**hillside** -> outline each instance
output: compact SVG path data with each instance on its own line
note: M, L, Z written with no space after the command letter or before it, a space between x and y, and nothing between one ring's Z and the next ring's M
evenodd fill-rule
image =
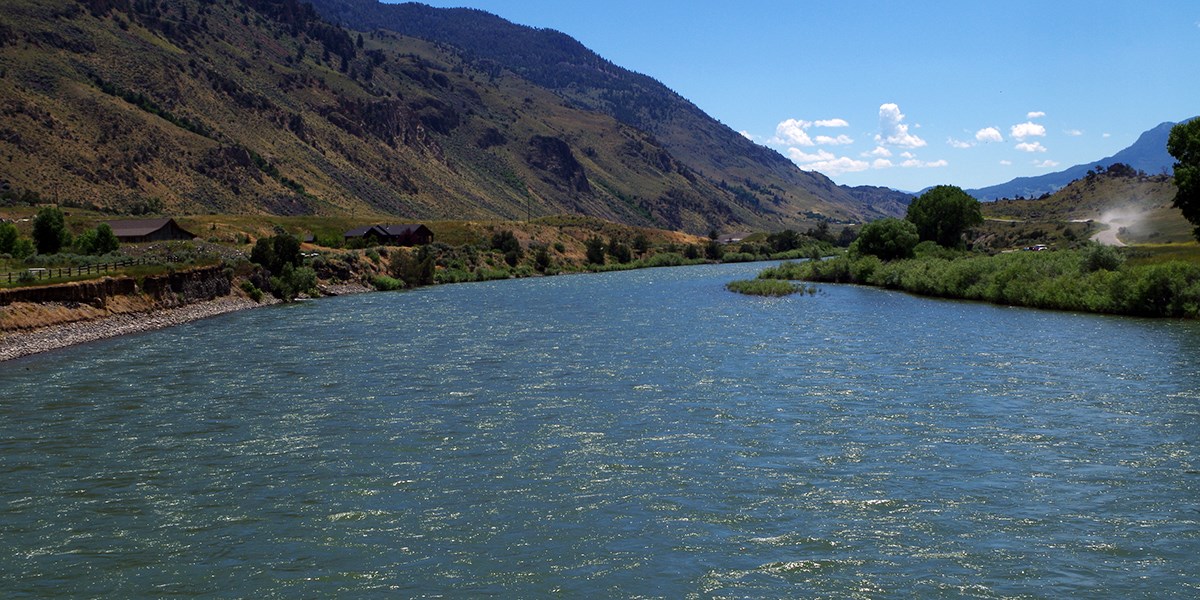
M1171 128L1177 123L1164 122L1140 135L1132 145L1111 156L1087 163L1074 166L1064 170L1035 177L1021 177L1002 184L966 191L979 200L988 201L1002 198L1035 197L1056 192L1072 182L1085 177L1088 171L1100 166L1105 167L1120 163L1151 175L1157 175L1170 172L1174 160L1165 149Z
M313 6L332 21L360 30L387 30L417 37L455 48L470 66L493 74L511 72L557 94L573 107L605 114L654 137L671 156L707 179L726 183L745 202L764 212L784 218L812 218L811 210L830 217L863 220L896 215L911 198L907 194L887 189L886 200L872 187L878 203L864 204L855 195L869 192L839 186L820 173L802 171L778 152L751 142L656 80L611 63L562 32L517 25L483 11L471 9L439 9L416 3L383 4L375 0L314 0Z
M506 67L467 57L460 49L391 32L356 33L325 23L309 5L292 0L248 0L214 3L197 0L10 0L0 15L0 172L6 197L99 209L114 214L165 212L176 214L378 215L399 219L512 219L578 213L628 224L704 233L711 229L799 227L817 221L859 221L879 214L821 176L805 174L786 162L764 167L751 154L744 158L719 135L706 144L713 156L701 159L703 143L668 148L676 124L644 128L565 97ZM715 135L703 128L696 139Z
M1131 167L1119 163L1112 167L1095 169L1056 192L1037 199L1005 199L983 205L984 213L991 221L985 228L997 233L1024 228L1045 231L1064 231L1069 223L1097 222L1101 229L1108 227L1117 230L1123 243L1179 243L1192 241L1192 227L1172 205L1176 189L1170 176L1140 174Z

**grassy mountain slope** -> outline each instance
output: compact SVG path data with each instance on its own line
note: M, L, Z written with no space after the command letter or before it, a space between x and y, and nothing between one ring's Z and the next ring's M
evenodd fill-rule
M1047 232L1067 230L1068 224L1094 221L1102 226L1120 229L1120 238L1124 243L1145 244L1188 243L1192 241L1192 227L1172 205L1176 189L1170 176L1141 174L1124 165L1115 165L1107 169L1097 169L1054 193L1037 199L1007 199L983 204L984 215L990 219L987 227L1002 235L1009 231L1015 233L1022 228ZM1015 244L1044 242L1035 236L1025 240L1017 240Z
M623 123L651 134L674 158L707 179L734 187L740 199L781 220L812 219L818 214L837 219L864 220L897 214L894 207L907 203L908 195L890 190L889 201L865 205L850 188L843 188L819 173L802 171L779 153L747 140L656 80L612 64L562 32L519 26L489 13L472 9L439 9L415 3L383 4L375 0L314 0L313 5L332 21L363 30L390 30L452 46L475 68L493 73L510 71L558 95L572 106L613 116Z
M237 0L216 3L198 0L9 0L0 16L0 176L12 194L118 213L150 212L351 215L398 219L510 219L559 214L584 214L629 224L698 232L735 227L775 229L821 220L855 220L871 214L830 183L830 202L809 195L782 178L731 168L719 179L682 160L653 133L587 107L500 66L465 58L459 49L385 31L360 34L325 23L309 5L292 0Z

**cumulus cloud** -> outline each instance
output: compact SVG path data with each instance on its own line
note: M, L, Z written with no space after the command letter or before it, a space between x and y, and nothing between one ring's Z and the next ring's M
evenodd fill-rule
M1078 137L1083 135L1083 131L1076 129L1065 130L1066 135L1074 137Z
M1042 111L1032 111L1027 113L1027 119L1035 119L1045 117L1046 113Z
M1034 161L1033 164L1035 167L1042 168L1050 168L1057 167L1060 163L1053 160L1048 159L1041 161Z
M1046 152L1047 148L1043 146L1040 142L1023 142L1015 145L1016 150L1033 153L1036 152Z
M820 135L813 138L816 144L823 145L842 145L851 144L855 141L847 135L842 134L835 137Z
M814 143L809 136L806 129L811 126L811 122L794 119L787 119L777 125L775 142L779 143L802 146L813 146Z
M1013 125L1010 129L1010 136L1014 138L1022 141L1026 138L1031 137L1043 137L1047 134L1044 126L1031 122L1026 122L1017 125Z
M889 160L884 158L876 158L872 163L872 167L875 169L881 169L890 168L895 165Z
M1103 138L1107 138L1111 137L1111 133L1106 133L1108 132L1102 134L1102 136Z
M958 140L954 138L947 138L947 144L954 148L959 149L963 149L970 148L974 145L969 142Z
M1001 133L997 127L986 127L979 130L975 133L975 138L977 141L985 143L990 142L1002 142L1004 141Z
M999 163L1000 164L1004 166L1010 166L1013 164L1011 160L1003 159L1005 160L1000 160Z
M876 142L910 148L922 147L927 144L924 140L908 131L909 125L903 122L905 117L896 103L885 103L879 107L880 133L875 136Z
M879 157L886 158L892 156L892 152L888 149L882 146L877 146L875 149L868 152L864 152L861 156L868 157Z
M788 119L778 124L776 130L776 137L769 141L778 144L809 147L819 144L841 145L853 143L853 139L845 135L839 135L835 137L823 135L812 138L807 131L814 127L848 127L849 123L845 119L835 118L813 121L794 119Z
M738 132L740 133L739 134L743 136L745 138L749 140L754 141L755 140L755 136L747 131L743 130Z

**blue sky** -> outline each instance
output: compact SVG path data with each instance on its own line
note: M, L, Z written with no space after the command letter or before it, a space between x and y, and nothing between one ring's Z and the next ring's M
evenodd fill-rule
M1200 114L1200 2L1189 0L1104 1L829 1L610 0L583 3L572 0L424 0L435 7L466 6L482 9L519 24L561 30L616 64L656 78L726 125L792 158L802 168L821 171L839 183L880 185L912 191L939 184L980 187L1097 160L1130 145L1140 133L1164 121L1178 121Z

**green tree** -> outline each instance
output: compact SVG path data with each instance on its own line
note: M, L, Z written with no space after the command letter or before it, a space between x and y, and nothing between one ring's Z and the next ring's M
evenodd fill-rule
M1177 190L1173 203L1175 207L1180 209L1186 219L1195 226L1193 233L1200 240L1200 119L1193 120L1175 125L1169 134L1167 150L1177 161L1174 165L1174 180Z
M56 207L44 207L38 211L33 224L33 241L39 254L54 254L64 247L71 244L71 236L65 225L65 219L63 213Z
M120 244L119 240L110 226L106 223L102 223L96 227L96 253L102 255L117 251Z
M962 235L968 228L983 224L983 219L979 202L960 188L948 185L941 185L933 188L920 196L909 205L906 218L916 226L920 240L931 240L944 247L955 248L963 246Z
M290 264L295 267L300 265L302 261L299 239L292 235L285 233L280 233L267 238L259 238L252 249L250 258L251 262L258 264L274 274L281 274L284 265Z
M585 242L587 261L592 264L603 265L605 261L605 247L603 239L598 236L593 236Z
M423 246L415 252L401 249L393 250L389 263L389 271L393 277L402 280L407 287L417 287L434 283L435 263L433 253L428 246Z
M492 248L503 253L506 263L511 267L515 267L523 256L523 250L519 241L515 235L511 230L503 230L494 234L491 241Z
M914 248L920 240L917 228L911 221L893 218L886 218L863 225L858 237L850 246L852 252L873 255L883 260L891 260L905 258L911 258L914 254Z
M640 232L633 238L632 247L633 251L639 256L643 256L650 250L650 243L647 237L644 233Z
M29 238L21 237L16 240L11 253L14 258L23 260L33 255L35 250L32 240Z
M86 231L75 239L75 247L79 253L84 254L104 255L116 251L119 246L119 240L108 224L100 224L94 229Z
M311 267L304 266L296 267L290 263L284 263L278 276L274 276L270 278L273 294L285 302L290 302L294 300L301 294L315 294L317 279L315 272Z
M0 222L0 254L12 254L14 245L19 237L19 232L14 224L6 222Z
M618 263L625 264L631 262L632 258L632 252L630 248L623 243L614 238L609 241L608 252Z

